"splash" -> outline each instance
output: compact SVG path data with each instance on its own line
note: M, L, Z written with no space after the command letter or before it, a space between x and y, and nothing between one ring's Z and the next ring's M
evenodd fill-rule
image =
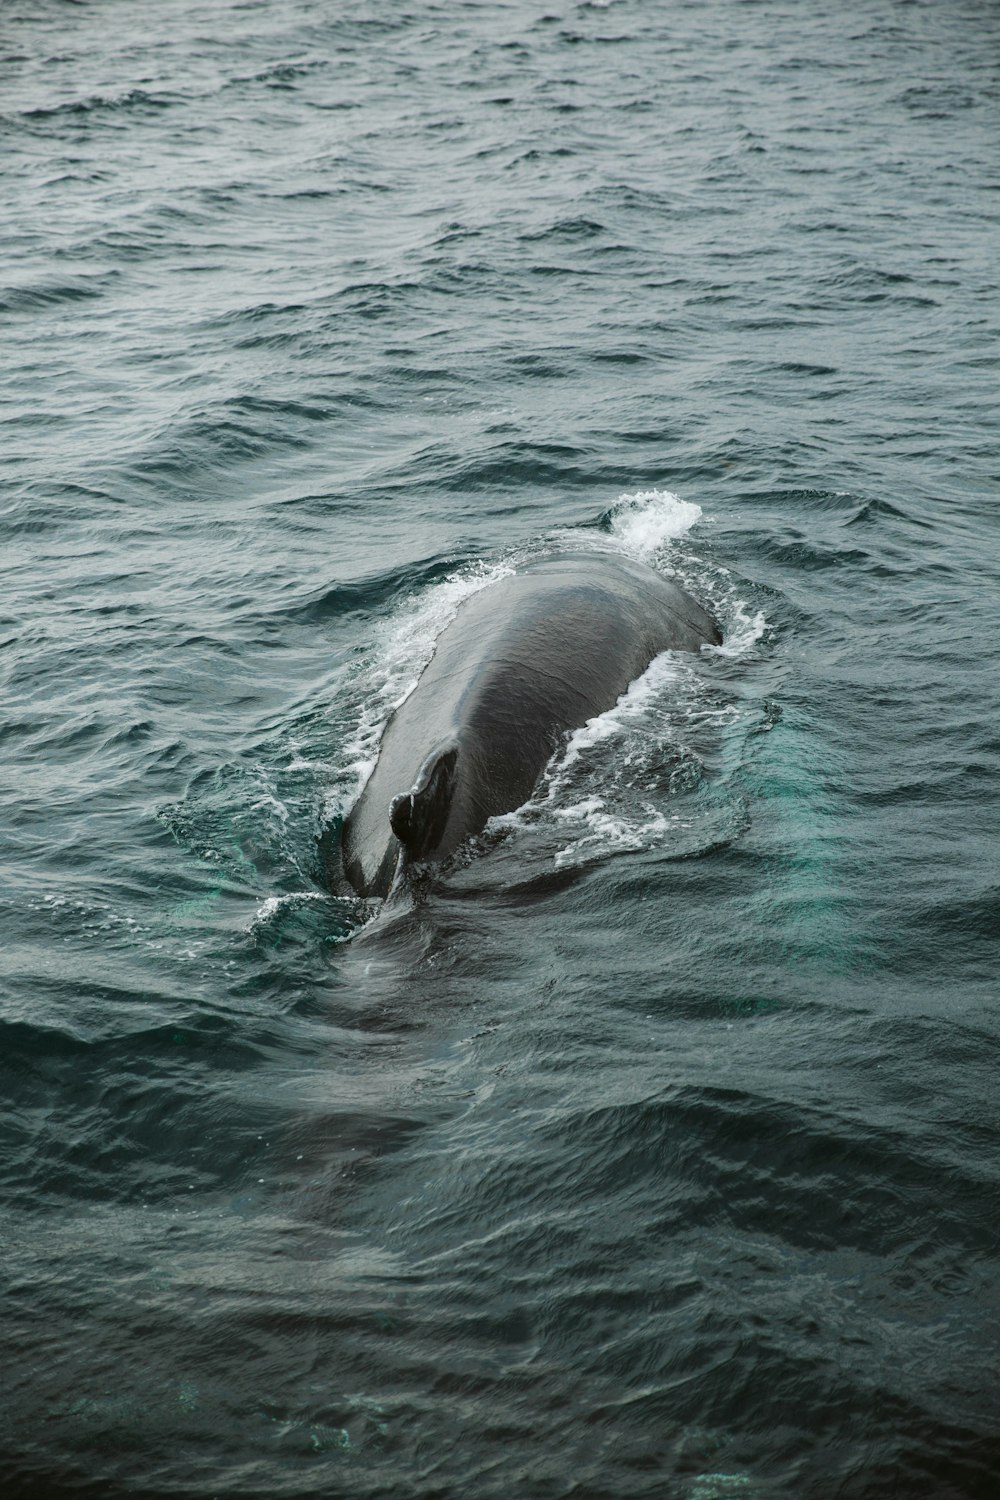
M661 701L666 690L676 685L683 671L674 652L666 652L653 659L643 674L633 682L610 709L588 720L570 735L566 748L558 763L559 783L586 751L610 739L622 737L629 728L642 724L648 717L652 708ZM551 784L555 788L556 782L554 777Z
M683 536L701 519L702 509L696 503L683 500L672 491L654 489L621 494L609 514L611 533L624 550L640 560L649 561L667 545Z
M493 823L513 827L539 816L555 831L571 827L574 833L569 843L552 852L556 868L586 863L596 856L644 848L664 841L688 825L676 813L666 811L641 790L647 781L646 766L664 744L676 740L677 694L684 698L698 689L689 664L681 662L675 652L658 655L609 710L588 720L570 735L562 752L551 761L532 800L523 808Z
M734 659L741 659L747 656L767 632L767 620L762 610L752 611L747 601L733 597L729 600L720 600L726 606L725 637L721 645L704 648L718 655Z

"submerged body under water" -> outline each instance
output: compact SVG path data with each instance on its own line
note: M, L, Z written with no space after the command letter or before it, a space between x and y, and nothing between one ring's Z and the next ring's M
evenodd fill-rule
M355 6L44 1L0 21L3 214L2 650L0 1074L3 1104L0 1486L5 1497L492 1497L648 1500L993 1500L1000 1478L997 1016L1000 723L996 230L997 10L981 3L659 3ZM466 597L544 549L601 545L681 583L720 621L722 646L659 656L616 703L567 737L528 800L459 851L397 923L336 882L343 823L376 759L380 733Z

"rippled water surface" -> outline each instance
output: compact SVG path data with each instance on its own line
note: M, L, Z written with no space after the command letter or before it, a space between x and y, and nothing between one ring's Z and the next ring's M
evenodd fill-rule
M0 1479L9 1497L502 1497L506 1500L992 1499L1000 1490L997 1041L1000 916L1000 419L998 415L1000 11L987 0L704 0L407 4L365 0L7 0L0 11L0 468L2 1265ZM550 545L614 547L682 580L720 619L723 647L659 660L619 705L570 739L525 807L492 827L395 923L353 895L340 877L340 826L377 751L378 732L465 596Z

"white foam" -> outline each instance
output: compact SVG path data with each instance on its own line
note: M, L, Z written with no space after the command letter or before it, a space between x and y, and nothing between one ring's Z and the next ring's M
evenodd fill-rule
M280 908L283 898L277 897L267 897L258 909L247 930L257 925L265 923L273 917Z
M324 900L328 899L323 892L304 891L278 896L272 896L265 898L244 929L248 934L252 934L272 921L277 914L285 907L295 905L307 901Z
M611 514L610 521L612 534L625 551L639 559L648 561L667 545L683 536L701 519L703 509L695 503L683 500L672 491L653 489L620 494Z

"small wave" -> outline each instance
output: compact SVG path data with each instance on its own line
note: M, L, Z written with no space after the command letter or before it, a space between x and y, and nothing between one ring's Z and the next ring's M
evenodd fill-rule
M113 270L100 273L74 276L59 280L39 281L29 285L11 286L0 291L0 313L34 312L42 308L66 302L76 302L98 298L104 294L109 283L117 279L121 273Z
M588 831L581 836L574 837L570 843L555 852L553 862L557 870L586 863L596 852L602 856L640 850L663 840L672 828L687 826L679 816L670 817L653 807L634 810L629 817L610 811L600 797L594 797L559 810L555 815L565 822L582 822Z
M311 74L329 67L329 59L316 57L282 60L259 68L252 72L237 74L228 83L228 87L257 83L262 83L269 87L278 88L294 87L298 80Z
M219 876L243 892L259 884L260 878L296 884L311 877L303 868L303 852L311 846L303 831L312 814L290 797L273 765L240 766L229 764L195 776L181 801L160 808L157 815L179 846L218 871Z
M304 903L319 901L326 901L330 899L325 893L316 891L301 891L279 896L269 896L263 900L254 915L246 925L245 932L251 936L258 935L286 910L292 910Z
M559 217L543 229L523 233L519 238L522 243L534 243L546 241L573 241L597 238L607 233L605 225L598 221L581 216Z
M140 108L160 110L168 108L179 101L180 96L168 93L155 93L135 86L121 94L95 94L81 99L60 101L49 105L41 105L21 112L21 117L30 120L42 120L70 115L86 115L97 112L110 110L114 111Z

